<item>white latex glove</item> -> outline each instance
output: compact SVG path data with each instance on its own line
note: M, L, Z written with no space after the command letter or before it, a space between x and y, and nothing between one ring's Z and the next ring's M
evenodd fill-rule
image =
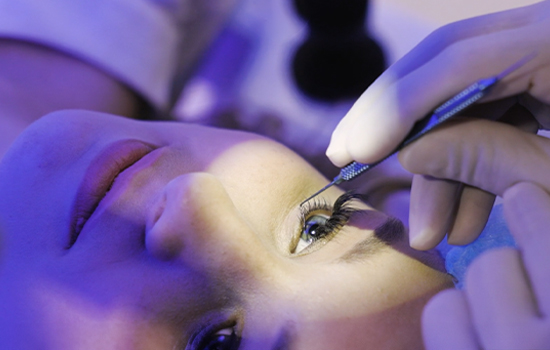
M447 290L433 297L425 308L422 321L424 341L427 350L530 349L550 349L550 257L550 198L548 190L530 182L520 182L513 185L504 192L504 212L507 223L519 247L519 251L511 248L498 249L487 252L473 262L467 271L465 290Z
M514 111L510 114L521 122L521 116L534 115L542 126L550 127L550 31L550 1L544 1L534 5L457 22L438 29L398 62L388 69L359 99L334 131L326 154L336 166L343 166L354 160L363 163L370 163L382 158L396 147L406 135L414 123L438 105L476 80L497 74L529 54L536 53L536 57L519 69L503 79L483 101L495 101L480 105L468 114L495 119L507 112L517 101L531 113ZM493 196L477 189L450 182L417 178L416 187L432 193L440 193L439 198L444 198L446 207L437 202L431 202L439 216L435 222L418 220L415 207L411 209L411 228L412 246L418 249L428 249L434 246L448 230L451 234L451 244L467 244L480 233L483 227L493 202ZM455 203L464 203L458 209L444 212L444 208L454 208ZM414 240L414 237L430 235L435 239ZM446 202L451 196L456 199L450 203ZM436 214L424 219L434 219Z
M469 228L480 226L480 231L483 227L490 209L485 200L490 195L503 196L506 190L519 182L527 181L536 183L550 192L550 139L530 133L504 123L484 120L463 118L434 130L400 152L399 159L405 169L415 174L412 187L409 220L411 245L416 248L427 249L438 244L448 231L450 243L467 243L475 239L480 232ZM461 198L456 191L457 184L464 184L464 191ZM523 109L515 108L510 111L520 113ZM455 226L462 226L457 230Z
M502 196L505 219L520 249L502 248L485 253L471 264L466 275L464 291L448 290L437 295L428 304L423 315L423 333L427 350L461 349L550 349L550 139L527 132L507 124L485 120L465 118L437 129L403 150L399 155L401 163L410 171L435 178L459 182ZM413 182L411 224L429 226L425 218L436 216L438 211L445 211L454 198L448 197L428 186L418 189ZM438 238L429 234L420 239L431 246Z
M496 75L524 57L534 53L538 54L533 60L501 81L486 100L493 100L526 92L546 104L550 103L550 30L550 1L544 1L533 5L456 22L440 28L430 35L409 53L383 73L356 102L334 131L326 154L335 165L342 167L354 160L364 163L371 163L390 153L406 135L414 123L444 101L479 79Z
M468 244L478 237L485 225L493 205L495 195L502 196L505 190L517 181L522 181L536 176L543 177L539 172L543 169L544 156L541 152L543 146L533 146L533 141L546 146L550 140L532 133L537 124L523 107L514 106L503 116L509 121L520 120L524 124L512 126L503 123L477 119L462 118L444 125L400 152L399 159L405 169L415 174L413 178L410 199L409 226L409 237L411 246L421 250L434 248L448 234L448 243L458 245ZM535 157L541 157L539 162Z

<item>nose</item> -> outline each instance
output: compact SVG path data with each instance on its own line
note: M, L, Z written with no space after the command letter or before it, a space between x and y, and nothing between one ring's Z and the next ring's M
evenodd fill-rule
M221 182L213 175L205 173L190 173L178 177L169 182L165 187L159 203L152 210L146 226L146 248L154 256L163 260L177 260L195 269L202 270L209 274L222 274L234 278L261 278L270 272L265 268L273 265L268 253L261 241L241 216Z

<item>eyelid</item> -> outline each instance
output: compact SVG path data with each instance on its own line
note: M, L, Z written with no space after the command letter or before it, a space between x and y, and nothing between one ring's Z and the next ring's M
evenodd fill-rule
M300 206L300 227L303 227L307 219L318 213L323 212L329 216L333 213L334 209L334 205L329 204L325 198L314 198L313 200L305 203L304 205Z

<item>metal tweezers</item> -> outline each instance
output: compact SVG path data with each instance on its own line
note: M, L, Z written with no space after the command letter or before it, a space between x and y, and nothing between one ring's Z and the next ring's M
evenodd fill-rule
M299 205L302 205L318 195L333 185L337 185L345 181L349 181L371 169L396 153L434 128L448 120L470 106L490 92L491 88L504 77L534 58L534 53L523 58L506 69L496 76L491 77L479 80L469 86L445 102L421 120L415 123L412 129L402 142L388 155L382 159L376 162L368 164L353 162L341 169L340 173L327 185L305 200Z

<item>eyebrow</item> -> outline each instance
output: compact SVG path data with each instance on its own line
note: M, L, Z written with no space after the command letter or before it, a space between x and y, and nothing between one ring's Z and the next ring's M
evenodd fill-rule
M374 234L359 242L351 249L341 256L337 261L348 263L359 261L373 255L388 246L402 239L406 232L405 226L403 224L399 219L393 217L389 217L385 222L374 230Z

